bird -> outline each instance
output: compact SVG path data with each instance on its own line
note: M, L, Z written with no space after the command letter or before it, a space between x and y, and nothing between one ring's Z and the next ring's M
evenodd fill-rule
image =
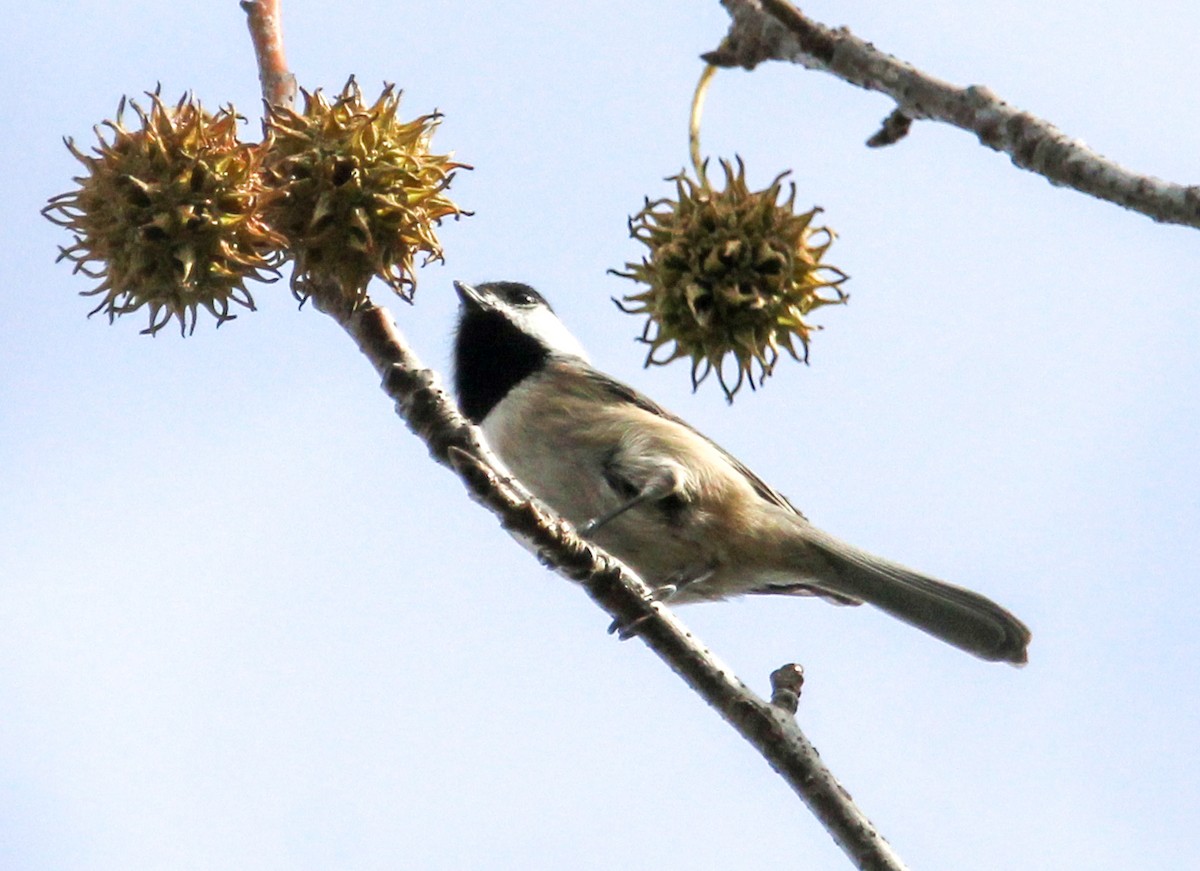
M857 548L817 528L788 500L713 441L636 390L593 367L583 347L537 290L521 282L499 281L474 285L455 281L460 306L454 341L454 386L459 406L512 476L591 541L631 567L668 605L720 600L747 594L810 595L848 606L866 603L980 659L1024 665L1032 633L1014 614L976 592L935 579Z

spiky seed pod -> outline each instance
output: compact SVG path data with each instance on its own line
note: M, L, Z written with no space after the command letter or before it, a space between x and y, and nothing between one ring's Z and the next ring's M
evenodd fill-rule
M782 347L795 359L807 361L809 339L815 327L804 319L815 308L848 300L840 285L848 277L837 268L821 262L834 236L828 229L811 227L818 208L797 215L794 211L796 188L792 183L785 202L779 202L787 172L780 175L764 190L753 193L746 184L744 163L738 157L736 168L724 159L725 190L713 190L702 171L699 182L682 173L668 180L676 182L676 199L648 200L642 211L630 220L630 234L649 249L640 263L626 263L626 271L614 273L648 286L642 292L626 296L618 305L628 313L648 315L640 340L650 345L646 365L661 365L682 357L691 357L693 389L714 370L729 401L745 381L755 388L754 363L759 367L758 384L772 373ZM727 378L722 367L727 354L736 362L736 378Z
M42 214L74 233L74 244L61 249L60 259L75 261L75 271L102 280L99 286L82 294L104 297L90 315L103 311L111 321L146 306L150 322L144 333L154 335L175 317L184 333L194 331L198 308L206 309L221 323L236 317L229 311L231 303L253 310L254 302L245 285L247 279L266 280L281 258L273 251L283 242L262 220L263 189L259 177L260 149L237 141L238 116L231 106L210 114L188 94L172 107L166 106L155 91L148 112L130 100L139 122L134 130L122 125L126 99L122 99L114 120L107 120L95 128L99 145L85 155L67 138L66 145L88 172L74 179L79 188L51 199Z
M444 217L465 214L444 193L458 168L470 168L429 151L430 140L441 116L435 113L403 123L396 118L400 95L388 84L374 104L367 106L353 77L331 105L321 92L305 93L303 113L272 106L266 124L274 140L265 163L269 183L282 194L269 208L270 224L288 238L289 256L295 259L292 290L303 302L318 284L335 283L347 302L355 307L365 299L365 287L375 275L409 302L415 289L414 255L424 253L424 262L444 259L434 228Z

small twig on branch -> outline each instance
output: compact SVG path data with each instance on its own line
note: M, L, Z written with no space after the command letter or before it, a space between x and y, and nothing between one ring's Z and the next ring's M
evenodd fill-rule
M268 105L289 108L294 101L297 91L297 83L294 75L289 71L284 53L280 7L281 0L242 0L241 6L247 15L247 21L255 51L263 96Z
M941 121L975 133L982 144L1008 155L1016 166L1044 176L1052 184L1065 186L1141 213L1160 222L1200 227L1200 189L1134 173L1093 151L1081 141L1071 138L1048 122L1009 105L983 86L960 87L926 74L907 63L880 51L845 28L829 28L809 18L787 0L720 0L734 21L718 49L701 56L706 62L721 66L741 66L749 70L765 60L782 60L830 73L849 83L888 95L897 103L897 112L909 119ZM888 122L868 144L889 144Z
M868 147L875 148L891 145L896 143L907 135L911 127L913 119L907 115L900 109L896 109L886 117L880 129L865 142Z
M775 670L770 676L772 691L771 704L794 716L798 710L800 694L804 681L803 668L797 664L787 664Z

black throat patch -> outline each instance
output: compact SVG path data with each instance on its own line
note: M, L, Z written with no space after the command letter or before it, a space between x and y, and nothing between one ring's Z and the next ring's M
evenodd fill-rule
M514 326L509 319L499 312L465 306L461 316L455 344L455 389L462 414L478 425L496 405L520 382L543 367L550 354L541 342Z

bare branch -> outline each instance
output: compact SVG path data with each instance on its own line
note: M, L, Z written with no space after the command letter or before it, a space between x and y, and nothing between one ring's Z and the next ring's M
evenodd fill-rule
M1071 138L1050 123L1010 105L981 85L960 87L926 74L905 62L883 52L843 28L831 29L810 19L787 0L721 0L734 21L719 48L702 56L710 64L751 68L766 60L783 60L832 74L847 82L892 97L902 118L938 120L975 133L983 145L1008 155L1016 166L1041 175L1053 184L1065 186L1143 214L1160 222L1200 227L1200 187L1182 185L1133 172L1096 153L1079 140ZM890 144L888 122L868 144Z
M434 458L457 473L475 499L499 517L503 526L523 544L533 549L543 563L582 585L593 600L611 616L624 637L638 636L746 739L791 786L860 869L903 871L903 864L823 763L792 718L795 708L767 703L749 690L723 663L713 656L635 574L609 554L581 539L571 525L532 497L521 484L504 474L501 466L443 388L436 373L424 367L400 333L388 311L368 301L357 305L333 286L314 280L309 286L314 306L334 319L349 334L383 379L382 387L411 431L425 442ZM248 13L266 101L277 105L286 82L294 95L295 79L285 66L277 0L242 3ZM792 667L791 676L780 678L797 696L799 667Z
M794 706L802 676L798 666L786 666L772 675L776 686L773 703L768 703L749 690L727 666L710 653L640 579L611 555L581 539L570 524L528 494L520 483L504 475L472 425L461 416L434 372L425 368L404 341L386 309L371 305L352 313L343 308L321 306L322 297L314 300L351 335L382 377L384 389L411 430L428 444L432 457L456 470L475 499L493 511L512 535L537 553L540 561L583 585L589 596L631 635L636 635L730 723L792 787L858 868L897 871L906 867L834 777L792 718Z
M795 663L782 666L774 671L770 676L772 691L771 704L790 714L795 715L798 709L800 695L804 680L803 668Z
M259 70L259 77L264 98L270 106L291 107L297 92L296 78L288 69L283 46L280 0L242 0L240 5L247 14L247 21L254 47Z

